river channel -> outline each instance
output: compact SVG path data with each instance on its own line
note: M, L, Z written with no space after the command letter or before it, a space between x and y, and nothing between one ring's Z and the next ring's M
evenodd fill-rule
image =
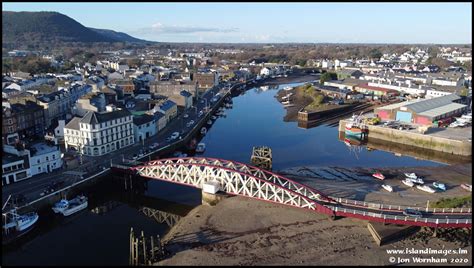
M129 265L129 235L131 227L139 231L144 231L146 235L163 235L169 230L170 224L148 216L146 212L151 210L164 215L172 215L183 216L191 209L201 203L200 190L158 181L149 181L145 187L135 189L136 193L125 192L123 185L103 177L97 184L88 187L84 191L89 198L89 205L88 209L66 218L55 215L48 209L39 212L41 218L33 231L7 248L2 248L2 265ZM437 166L445 164L403 156L397 156L389 151L369 150L365 147L350 147L340 140L337 127L321 126L308 129L298 128L297 122L284 122L285 110L275 97L277 90L288 85L281 85L267 90L252 88L233 99L233 108L225 110L226 116L218 118L201 141L206 144L206 150L202 156L226 159L249 163L253 146L267 145L273 149L273 171L291 167L307 165L320 166L362 167L415 166Z

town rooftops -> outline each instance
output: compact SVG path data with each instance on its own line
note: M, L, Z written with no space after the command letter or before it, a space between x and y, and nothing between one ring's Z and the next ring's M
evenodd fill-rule
M170 109L174 106L176 106L176 103L170 100L166 100L166 101L159 105L160 109L166 111Z
M446 114L450 112L456 111L465 107L466 107L466 105L453 102L446 105L445 105L419 113L419 115L435 118L442 115Z
M97 124L128 116L132 115L131 114L128 110L124 109L126 110L118 110L110 112L103 113L99 113L91 111L88 111L84 117L80 120L81 123L92 124Z
M370 86L367 84L359 84L358 87L374 91L384 92L389 93L396 93L398 94L399 92L395 90L391 89L384 88L372 86Z
M182 90L180 93L181 96L187 97L191 97L192 95L192 94L185 90Z
M144 114L140 116L134 116L133 119L133 123L138 126L141 125L143 125L147 123L151 122L156 118L152 115L146 114Z
M20 161L24 161L24 158L20 157L10 153L4 152L2 154L2 165L4 165L14 163Z
M47 154L53 152L58 151L58 148L55 146L49 146L44 143L36 143L31 145L31 148L34 148L33 152L34 151L35 151L34 155L38 155Z
M48 103L53 101L58 97L60 98L66 92L63 90L59 90L61 91L58 91L47 94L37 97L38 100L45 103Z
M65 128L77 130L79 130L79 123L81 119L80 117L75 117L71 119L65 126Z
M425 99L421 101L414 103L406 105L404 106L411 110L417 113L419 113L440 107L450 104L454 101L460 99L460 97L455 94L451 94L439 97L430 99Z

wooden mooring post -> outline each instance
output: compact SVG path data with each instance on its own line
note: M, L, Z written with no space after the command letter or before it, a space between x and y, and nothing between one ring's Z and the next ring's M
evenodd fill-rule
M251 159L252 166L253 165L260 168L265 169L270 171L272 168L272 152L271 148L264 146L254 146L253 149Z
M135 233L131 227L130 236L130 251L129 266L152 265L157 262L164 258L164 251L159 235L156 235L156 237L151 236L147 239L145 236L143 231L141 231L141 235L139 237L135 237Z

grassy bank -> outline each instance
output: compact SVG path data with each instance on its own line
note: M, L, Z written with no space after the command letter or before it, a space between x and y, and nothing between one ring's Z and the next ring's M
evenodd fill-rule
M466 207L470 207L472 204L472 197L473 196L469 195L468 196L460 197L446 198L442 198L431 205L430 206L430 207L435 208L453 208Z

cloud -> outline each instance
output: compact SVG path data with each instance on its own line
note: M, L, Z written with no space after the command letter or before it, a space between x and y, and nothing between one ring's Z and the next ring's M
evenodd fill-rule
M177 34L184 34L201 33L205 32L218 33L226 33L237 32L240 30L237 28L231 28L223 29L225 28L205 27L188 26L170 25L165 25L161 23L156 23L149 27L148 27L137 30L137 32L150 34L151 33Z

